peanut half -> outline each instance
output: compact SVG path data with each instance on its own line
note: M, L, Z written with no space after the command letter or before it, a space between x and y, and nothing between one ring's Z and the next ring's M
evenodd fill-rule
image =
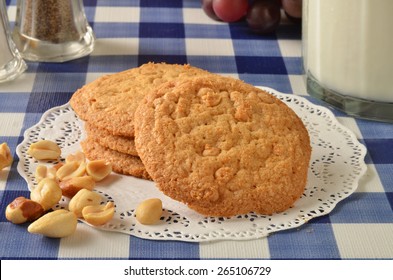
M12 158L10 149L8 145L5 142L0 145L0 171L4 168L10 166L12 162L13 159Z
M46 178L55 179L56 177L56 170L54 167L50 167L50 168L44 165L38 165L35 171L35 178L38 183L43 179Z
M95 160L87 163L86 168L87 174L91 176L96 181L100 181L102 180L109 175L112 171L112 165L104 160Z
M160 220L162 213L162 202L160 199L156 198L153 198L145 200L141 203L140 203L136 209L135 213L137 221L142 224L146 225L150 225L155 224Z
M78 218L82 217L82 211L84 207L91 205L98 205L101 203L102 199L101 195L95 192L86 189L82 189L70 200L69 205L69 210L75 214Z
M42 179L36 188L34 188L30 194L31 201L32 200L38 202L44 209L45 210L49 210L59 202L62 196L62 192L57 182L53 179L47 178Z
M31 144L27 152L29 155L38 160L54 160L59 158L61 154L61 150L59 146L55 142L48 140L41 140L32 144Z
M76 177L60 182L60 187L62 191L63 196L70 198L71 198L77 194L81 189L84 189L93 190L95 186L95 180L90 176L82 176L80 177Z
M19 224L36 220L38 218L43 215L44 211L43 207L38 203L24 197L17 197L7 206L5 211L6 219L15 224Z
M75 232L77 225L77 218L75 214L69 211L61 209L49 213L43 216L31 224L30 224L28 228L28 232L37 234L41 234L45 236L55 238L59 238L66 237L71 235Z
M86 162L86 158L84 153L80 151L79 151L74 154L71 154L66 157L65 162L68 163L73 162L84 163Z
M109 202L105 205L92 205L84 207L82 211L83 218L84 218L86 222L95 226L103 225L109 221L113 218L115 212L115 208L113 202Z
M82 162L81 163L74 161L65 164L58 169L56 173L56 177L61 181L67 180L72 178L75 177L79 177L84 175L86 170L86 164Z

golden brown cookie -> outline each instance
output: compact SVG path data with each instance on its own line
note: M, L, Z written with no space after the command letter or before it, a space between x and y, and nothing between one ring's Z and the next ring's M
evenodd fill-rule
M217 216L230 216L252 212L263 214L270 214L287 210L303 193L306 183L311 150L308 132L299 117L283 102L264 91L238 80L215 76L207 76L180 81L174 81L163 84L144 98L135 113L135 142L138 153L147 170L161 191L172 198L185 203L191 208L204 215Z
M104 147L95 142L92 139L88 138L81 142L81 146L84 153L89 160L95 160L104 159L112 164L112 168L114 172L126 175L130 175L136 177L144 179L151 180L150 176L147 172L140 158L115 151Z
M104 76L84 86L74 93L70 101L71 106L81 119L91 123L95 126L101 129L105 129L114 135L130 137L134 136L134 120L133 115L140 101L150 90L164 82L180 78L204 74L209 74L207 71L187 65L179 65L160 63L148 63L139 67L118 73Z
M118 136L110 134L108 130L98 128L91 124L86 121L84 127L87 134L90 139L104 147L123 153L135 156L138 156L135 145L135 142L133 137Z

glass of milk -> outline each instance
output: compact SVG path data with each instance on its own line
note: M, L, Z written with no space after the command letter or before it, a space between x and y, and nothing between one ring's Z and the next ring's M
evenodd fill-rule
M393 122L393 0L303 0L303 61L307 84L307 89L310 95L321 99L353 116L389 122Z

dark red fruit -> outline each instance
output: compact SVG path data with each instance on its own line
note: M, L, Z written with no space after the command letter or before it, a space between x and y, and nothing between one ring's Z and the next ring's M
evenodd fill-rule
M302 0L282 0L282 6L284 10L289 16L294 18L298 18L298 19L302 17Z
M220 21L220 19L215 13L212 6L213 0L202 0L202 8L205 13L211 18L215 20Z
M280 22L281 18L281 14L280 7L276 0L258 0L253 3L248 12L246 19L249 26L254 32L264 34L274 32L277 28Z
M215 13L220 19L226 22L233 22L237 21L241 19L246 15L248 8L248 0L213 0L212 2L212 6Z

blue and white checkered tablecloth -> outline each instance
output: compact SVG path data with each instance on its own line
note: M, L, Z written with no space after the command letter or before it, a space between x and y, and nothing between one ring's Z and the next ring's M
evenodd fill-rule
M5 207L17 196L29 196L27 185L17 171L18 159L14 150L22 140L24 131L38 122L44 112L53 107L66 103L77 89L103 75L135 67L149 61L175 63L186 63L215 72L239 78L257 86L268 86L279 91L303 96L317 104L323 104L307 95L301 68L301 27L284 20L275 35L263 36L250 33L245 23L225 23L213 21L202 12L199 0L117 0L84 0L85 11L97 37L95 50L90 56L64 63L28 63L28 71L12 82L0 84L0 142L7 142L13 152L14 161L11 167L0 171L0 259L256 259L393 259L393 125L389 124L355 119L337 111L333 111L339 122L351 129L368 150L366 158L368 170L361 180L357 191L339 204L330 214L310 221L299 228L275 233L266 238L248 241L224 241L197 243L147 240L123 234L99 231L79 222L77 232L69 238L53 239L27 233L27 225L13 225L5 219ZM16 0L7 1L9 18L12 26L16 13Z

